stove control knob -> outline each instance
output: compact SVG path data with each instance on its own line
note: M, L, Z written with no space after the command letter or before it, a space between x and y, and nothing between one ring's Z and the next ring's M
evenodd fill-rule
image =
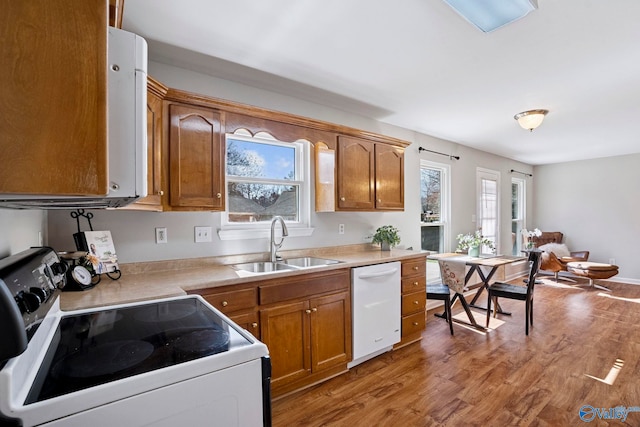
M31 313L37 310L41 303L42 302L38 296L34 293L21 291L17 294L15 298L22 313Z
M45 289L36 287L31 287L29 291L31 292L28 292L35 295L40 299L40 303L46 302L48 295Z

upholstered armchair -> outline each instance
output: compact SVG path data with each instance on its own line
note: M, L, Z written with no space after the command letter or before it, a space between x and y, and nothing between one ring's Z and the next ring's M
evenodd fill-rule
M563 237L563 233L559 232L542 232L541 236L532 238L534 245L542 251L540 270L553 272L556 283L559 278L559 272L564 271L568 271L567 266L568 262L588 261L589 251L569 251L566 245L562 244Z

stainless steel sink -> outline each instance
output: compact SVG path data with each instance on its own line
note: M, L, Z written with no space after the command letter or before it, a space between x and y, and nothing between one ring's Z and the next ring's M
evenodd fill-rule
M293 266L297 268L306 268L323 266L337 264L341 262L336 260L320 258L312 257L301 257L297 258L286 259L282 261L288 265Z
M265 273L281 271L288 270L295 270L296 268L280 262L261 261L259 262L253 262L238 264L231 265L231 267L237 270L254 273Z
M268 273L291 270L297 270L336 264L342 262L336 260L312 257L301 257L297 258L286 259L278 262L262 261L237 264L229 265L236 270L252 273Z

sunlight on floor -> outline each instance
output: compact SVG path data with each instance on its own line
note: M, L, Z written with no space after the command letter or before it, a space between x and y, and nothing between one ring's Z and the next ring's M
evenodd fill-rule
M625 362L621 359L616 359L616 361L605 378L603 379L598 378L587 374L585 376L604 383L609 385L613 385L623 366Z
M600 292L596 295L598 296L607 297L607 298L630 302L636 303L640 303L640 298L628 298L620 297L605 293Z
M478 329L470 325L469 326L462 324L458 323L454 323L454 327L459 326L470 330L477 333L484 335L488 332L497 328L506 322L492 316L489 323L489 329L485 332ZM475 320L479 325L484 326L486 323L486 313L479 313L472 310L472 313ZM465 322L469 322L469 319L466 313L464 311L453 316L453 318Z

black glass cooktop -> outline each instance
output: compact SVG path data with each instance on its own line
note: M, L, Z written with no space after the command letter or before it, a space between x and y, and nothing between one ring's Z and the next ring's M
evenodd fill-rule
M62 318L25 403L32 403L135 375L227 351L232 348L252 344L231 327L196 297L108 310L95 311L84 314L66 316Z

